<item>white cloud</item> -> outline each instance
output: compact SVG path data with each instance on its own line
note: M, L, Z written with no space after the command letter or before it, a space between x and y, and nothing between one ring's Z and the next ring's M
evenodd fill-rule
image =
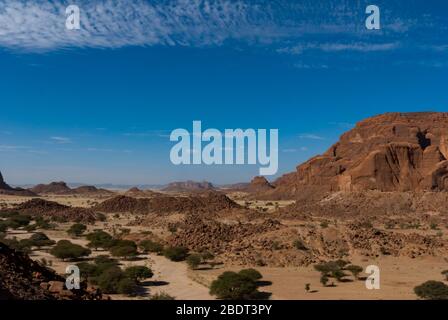
M72 140L70 138L58 136L54 136L50 137L51 140L56 143L61 144L67 144L72 143Z
M303 133L299 135L299 138L302 139L321 140L325 140L325 138L315 134L305 133Z
M65 10L68 3L64 1L36 1L0 0L0 46L30 50L50 50L71 47L115 48L132 45L137 46L168 45L207 45L220 44L227 39L248 38L254 39L260 35L266 38L279 33L270 30L269 24L263 23L263 29L254 26L250 19L256 17L262 21L270 21L269 8L262 8L239 1L208 1L188 0L166 1L159 4L140 0L130 2L125 0L80 1L81 30L67 30L65 26L66 17Z
M289 47L285 47L277 49L277 53L281 53L295 55L299 55L303 53L308 50L317 50L325 52L342 52L344 51L361 52L365 53L368 52L391 51L400 48L400 44L397 42L377 43L359 42L349 42L341 43L338 42L334 43L310 43L300 44L293 46Z
M0 151L15 151L20 150L29 149L31 148L27 146L15 145L0 145Z
M275 41L298 39L307 35L338 34L361 36L365 28L358 18L365 15L360 8L351 4L332 4L330 9L325 6L316 6L315 1L285 2L280 5L268 2L262 4L246 0L167 0L163 1L125 0L79 0L74 3L80 7L81 23L81 30L67 30L65 26L66 18L65 8L72 2L63 0L0 0L0 47L33 51L44 51L68 48L118 48L126 46L151 46L158 45L203 46L220 45L229 40L241 40L247 43L271 43ZM373 50L388 50L388 44L367 46L354 44L347 47L334 47L327 50L345 50L349 49L358 51ZM400 27L395 32L401 31L407 21L403 19L397 22ZM291 52L300 53L300 48L294 48Z

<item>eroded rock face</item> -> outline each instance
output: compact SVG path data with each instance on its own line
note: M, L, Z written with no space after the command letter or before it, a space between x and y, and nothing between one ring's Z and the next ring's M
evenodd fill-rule
M368 190L391 191L448 191L448 113L429 113L389 113L369 118L358 123L355 128L343 134L338 142L322 155L317 156L298 166L296 172L284 175L273 184L277 187L271 194L297 195L305 190L332 191L361 191Z

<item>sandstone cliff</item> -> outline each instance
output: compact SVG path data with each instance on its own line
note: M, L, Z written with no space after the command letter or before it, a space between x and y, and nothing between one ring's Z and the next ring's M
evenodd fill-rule
M425 113L389 113L369 118L358 123L355 128L343 134L338 142L322 155L317 156L298 166L295 172L284 175L274 182L276 189L264 194L273 198L281 198L301 195L303 196L319 192L377 190L382 191L448 191L448 113L423 112Z

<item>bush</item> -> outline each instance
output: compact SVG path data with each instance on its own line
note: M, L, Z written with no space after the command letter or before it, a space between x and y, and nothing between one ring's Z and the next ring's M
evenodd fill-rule
M414 293L415 291L416 295L423 299L430 300L448 300L448 286L442 282L436 281L428 281L414 288Z
M96 277L101 274L98 269L98 266L90 263L84 262L80 262L82 263L78 263L77 265L80 271L80 274L81 278L88 281L93 278Z
M84 279L89 280L93 282L98 282L95 278L99 276L109 269L118 267L118 260L112 259L108 256L104 255L99 255L94 260L94 264L83 262L77 264L80 269L81 275Z
M15 216L11 216L7 221L12 225L10 226L18 226L15 228L27 226L31 221L31 217L26 215L13 215Z
M1 242L7 245L11 248L18 251L25 253L30 253L31 251L31 245L29 239L24 239L20 241L19 242L16 238L10 239L5 239L5 238L1 240Z
M116 266L106 270L99 275L97 279L97 284L104 293L109 294L117 293L118 291L118 284L125 276L122 270L117 266Z
M127 259L137 256L138 253L136 248L132 246L116 246L111 248L110 249L110 254L111 252L112 256L119 257Z
M329 224L327 221L323 221L322 223L321 221L320 227L326 229L324 228L328 228Z
M72 236L77 236L77 237L82 235L87 229L87 228L84 224L78 223L74 223L67 231L67 233Z
M142 249L144 252L161 253L163 250L163 246L159 243L149 240L144 240L140 242L139 245Z
M247 269L244 269L239 272L239 274L250 279L254 281L258 281L259 280L263 277L260 272L255 269L251 268Z
M115 267L108 268L97 277L96 282L97 284L104 293L111 294L117 293L129 295L135 295L138 291L138 286L136 282L132 279L127 276L118 266L113 266Z
M238 273L232 272L225 272L212 282L210 290L210 294L217 296L218 299L231 300L245 300L254 298L258 293L256 282Z
M86 238L89 242L88 247L96 249L101 248L105 249L110 248L113 244L113 237L109 234L101 230L95 230L94 232L87 235Z
M195 269L201 264L202 260L202 259L201 255L197 254L190 254L186 259L187 264L188 264L191 269Z
M202 251L200 254L202 258L203 261L213 260L215 257L211 252L207 251Z
M87 256L91 254L91 251L88 249L76 244L74 244L67 240L60 240L56 245L56 246L51 249L50 253L54 256L63 260L68 259L78 259L82 257Z
M178 262L186 259L188 255L188 249L184 247L169 247L163 250L163 254L164 256L172 261Z
M440 273L445 276L445 280L448 281L448 270L445 270Z
M135 295L138 291L138 287L136 283L132 279L128 278L125 277L118 281L117 286L117 293L122 294L131 295Z
M30 240L30 244L33 246L39 247L39 248L43 246L50 246L55 244L55 241L50 239L49 239L47 235L41 232L37 232L32 235L29 240Z
M150 300L175 300L175 298L164 292L160 292L160 293L155 294L150 297Z
M302 241L303 240L295 240L293 243L293 245L296 249L304 251L308 250L307 248Z
M134 241L130 240L129 240L116 239L111 242L111 247L132 247L136 249L137 249L137 245Z
M322 275L320 279L320 283L325 287L326 287L329 281L329 280L328 276L324 275Z
M152 278L154 274L153 274L152 270L147 267L143 266L132 266L125 269L125 275L132 280L137 283L144 279L151 278Z
M345 268L345 269L351 272L356 279L358 279L359 274L364 270L361 266L354 265L350 265Z
M0 221L0 232L6 232L9 226L8 223L7 223L4 221Z
M36 217L35 220L35 224L36 228L47 230L50 229L54 229L55 227L55 225L50 223L49 220L47 220L41 217Z

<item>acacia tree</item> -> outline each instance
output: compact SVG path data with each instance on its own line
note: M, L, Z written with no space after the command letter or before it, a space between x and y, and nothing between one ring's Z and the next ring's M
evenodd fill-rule
M67 240L60 240L56 245L56 246L51 249L50 252L52 255L63 260L69 259L73 260L78 259L82 257L87 256L91 254L91 250L88 249L76 244L74 244Z
M126 268L124 272L127 277L133 280L137 283L144 279L151 278L153 277L153 273L151 269L145 266L133 266Z
M87 229L87 228L84 224L78 223L74 223L67 231L67 233L72 236L81 236Z

